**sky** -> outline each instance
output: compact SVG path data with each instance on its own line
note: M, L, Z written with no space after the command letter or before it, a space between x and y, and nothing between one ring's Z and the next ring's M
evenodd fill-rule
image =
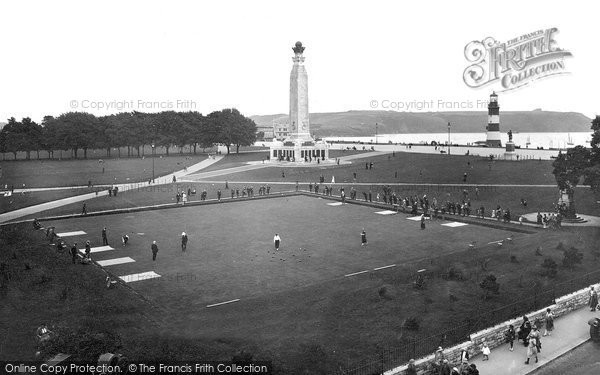
M467 43L492 37L501 43L541 29L556 28L555 44L573 54L564 60L564 74L535 81L523 87L498 94L501 110L543 110L580 112L590 117L600 114L597 90L600 85L597 15L600 8L599 2L517 1L418 1L309 1L26 1L1 2L0 119L28 117L40 122L44 115L55 115L76 110L102 115L125 111L195 110L206 114L224 108L238 108L245 116L288 113L289 78L295 41L303 41L309 82L309 106L311 113L374 109L420 111L485 110L489 93L500 86L468 87L463 80L463 73L469 65L464 53Z

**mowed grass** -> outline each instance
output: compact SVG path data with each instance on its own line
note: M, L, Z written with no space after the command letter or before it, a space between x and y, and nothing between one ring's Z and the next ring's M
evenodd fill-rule
M242 166L247 164L249 162L253 162L266 160L269 155L269 150L264 151L250 152L238 153L240 154L232 153L224 156L224 158L202 170L201 172L211 171ZM357 154L364 153L366 151L352 150L330 150L330 158L335 158Z
M403 214L387 216L374 214L377 209L354 205L328 206L329 200L301 196L292 197L98 217L88 217L49 222L60 231L85 230L89 235L68 239L80 244L90 238L93 247L101 244L101 228L107 225L110 242L117 250L94 254L93 259L100 260L128 256L136 262L106 267L109 272L120 275L151 271L161 274L163 278L129 284L138 292L167 310L170 332L185 337L198 337L244 341L250 346L262 348L260 354L274 357L281 364L298 366L313 344L327 349L328 361L353 358L359 353L370 354L374 345L399 343L396 331L404 318L412 309L396 302L393 306L377 306L381 300L376 293L385 275L399 273L406 276L405 264L440 255L463 252L472 240L484 244L514 236L513 232L470 225L458 228L443 227L441 222L428 223L426 231L420 230L418 222L409 220ZM283 241L281 251L274 252L272 240L274 233L280 233ZM180 249L180 235L184 230L190 239L185 255ZM150 243L156 241L160 249L156 263L151 260ZM360 247L361 228L367 231L369 246ZM123 249L119 237L126 232L131 238L129 245ZM206 308L210 304L232 300L241 299L235 304ZM396 263L401 271L392 268L378 271L372 269ZM364 270L369 273L348 277L344 276Z
M356 182L369 183L395 183L393 182L440 184L463 184L463 173L467 173L467 184L522 184L531 185L556 183L552 171L551 161L522 161L518 162L502 161L494 161L490 163L489 159L475 156L426 154L420 154L397 152L394 158L391 154L364 158L352 160L352 164L315 167L285 167L285 162L275 167L238 173L218 177L224 180L235 181L294 181L298 180L302 182L317 181L322 173L326 182L330 182L333 176L336 182L354 182L354 173L357 173ZM365 170L365 164L373 162L373 169ZM282 171L285 171L285 177L282 177Z
M79 244L89 237L97 247L101 243L100 230L105 226L110 230L113 244L120 245L120 236L128 233L132 238L126 250L118 246L117 252L98 253L97 260L119 256L132 256L137 262L108 268L117 275L153 270L166 276L180 274L193 275L196 281L177 286L166 282L131 284L164 305L171 305L182 297L173 295L172 291L182 289L194 296L191 305L198 306L284 290L326 280L340 278L349 273L422 258L435 243L436 253L442 254L463 249L472 241L496 241L510 236L510 232L491 229L482 230L473 225L459 229L444 227L437 222L430 227L426 237L442 237L448 242L438 243L418 240L424 236L418 222L406 220L404 215L376 215L377 209L355 205L327 206L333 201L301 196L255 201L243 201L224 204L95 217L87 217L45 223L56 227L58 231L84 230L92 235L79 237ZM159 261L155 263L151 261L150 245L155 239L160 246ZM283 239L282 252L273 251L272 237L279 232ZM180 233L185 231L191 240L184 255L180 248ZM360 236L362 228L368 231L369 247L361 247ZM411 243L402 247L402 242Z
M576 280L565 287L564 282L598 268L598 258L594 256L600 234L597 228L581 228L556 232L546 230L528 234L471 225L454 228L443 226L444 221L428 222L425 231L403 214L384 216L375 214L376 208L353 205L329 206L329 200L303 196L297 196L125 214L58 220L43 225L56 225L58 232L84 230L88 235L67 238L68 242L91 240L93 246L101 245L101 228L107 225L109 241L117 250L92 254L94 261L129 256L136 262L104 268L116 276L153 270L163 278L128 284L157 307L140 306L162 327L141 326L154 335L154 341L142 335L136 324L121 331L124 338L120 351L132 358L157 358L163 355L179 356L184 353L207 360L224 360L234 348L250 351L256 358L273 360L280 374L329 374L341 367L351 367L358 360L376 357L386 350L419 341L419 348L429 352L439 346L440 333L476 320L473 331L532 310L531 298L555 287L558 294L582 287L595 280ZM566 249L574 245L583 252L584 262L571 270L560 267L556 279L540 278L540 265L544 257L551 256L560 264L562 250L556 247L561 241ZM484 301L478 284L487 273L495 273L501 286L500 294ZM412 285L416 271L424 267L430 276L425 289L417 291ZM447 280L435 275L447 272L450 266L459 269L465 281ZM186 255L180 251L180 234L184 229L190 238ZM273 252L272 236L280 232L283 241L281 253ZM410 331L404 328L406 318L415 318L420 324L420 330ZM97 303L107 303L112 291L97 290ZM155 239L160 249L157 261L152 263L150 245ZM367 247L360 247L360 232L364 226L369 242ZM518 301L515 305L503 313L489 313L494 309ZM119 237L126 232L131 237L129 245L123 249ZM211 304L240 298L239 302L207 308ZM513 240L504 246L488 243L509 237ZM398 355L397 362L406 361L412 352L408 350ZM543 256L536 256L534 250L541 246ZM368 272L352 276L344 276L364 269ZM98 311L103 322L111 316ZM373 269L392 264L397 266L379 270ZM65 267L56 269L61 274L69 271ZM44 296L42 292L36 297L39 304ZM466 246L476 240L474 250ZM42 312L37 319L43 319L49 315Z
M91 188L55 190L43 191L37 191L22 193L15 193L10 196L0 196L0 213L3 213L46 202L88 193L100 190L100 188L93 187Z
M100 197L94 197L86 201L86 205L88 212L100 211L124 208L130 208L163 204L176 203L176 195L178 191L183 191L187 193L187 189L196 189L197 194L189 196L189 202L195 202L200 201L200 195L203 190L207 190L207 200L217 200L217 191L221 189L223 201L231 199L231 189L239 190L241 198L243 186L253 186L255 196L258 196L258 188L263 185L253 184L228 183L229 189L225 189L225 182L219 183L182 182L161 185L147 186L136 189L118 193L117 197L102 196ZM78 202L69 204L48 210L42 211L36 214L25 216L17 220L22 220L60 215L65 215L80 214L82 209L82 202ZM270 186L272 195L279 192L290 191L295 190L295 185L285 185L275 184Z
M1 162L2 172L0 183L9 187L22 188L25 183L25 188L40 187L85 186L90 181L95 185L148 181L152 176L152 156L147 154L145 158L99 159L76 160L72 159L58 160L22 160ZM200 154L196 155L170 156L155 155L154 160L154 166L155 176L159 176L179 170L206 159L206 155Z

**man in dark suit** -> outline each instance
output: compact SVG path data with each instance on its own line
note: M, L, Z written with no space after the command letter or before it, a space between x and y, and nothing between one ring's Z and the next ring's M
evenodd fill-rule
M182 252L185 252L187 247L188 237L186 233L184 232L182 232L181 239L181 244Z
M102 231L102 237L103 245L107 246L108 245L107 234L107 230L105 226Z
M156 246L156 241L153 241L153 242L151 246L152 254L152 260L155 262L158 251L159 250L157 244Z
M70 251L70 252L72 256L72 263L75 264L76 262L78 252L77 247L77 243L74 243L71 248Z

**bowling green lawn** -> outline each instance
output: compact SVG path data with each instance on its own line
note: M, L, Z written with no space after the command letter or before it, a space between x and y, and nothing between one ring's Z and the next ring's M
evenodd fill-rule
M272 360L277 374L325 373L380 354L384 350L431 337L431 351L437 347L439 333L472 317L541 292L598 269L598 228L565 229L557 232L532 229L527 233L472 224L447 226L452 221L428 221L425 231L405 214L382 215L380 209L352 204L340 205L321 197L293 196L111 215L74 218L42 223L55 226L57 232L83 231L87 234L65 238L69 243L91 241L93 247L101 245L100 229L106 225L111 250L91 254L95 262L127 257L134 261L102 267L71 264L67 253L59 254L39 231L33 232L29 223L0 228L0 260L10 272L0 287L0 294L9 302L0 306L0 334L10 338L10 345L0 341L0 359L30 359L34 351L33 333L40 322L47 322L60 332L61 350L75 352L80 359L93 358L103 351L119 351L130 358L228 360L244 351L257 359ZM564 248L575 246L583 253L584 262L569 270L560 266L556 278L550 279L539 276L541 260L549 255L560 265L562 258L561 241ZM111 289L104 288L105 271L115 277L153 271L161 277L123 284ZM478 283L490 272L498 278L500 293L485 301ZM416 271L424 268L429 276L424 290L412 287ZM451 266L462 271L465 281L453 281L440 277ZM190 236L187 251L182 253L179 240L182 230ZM412 332L403 327L408 318L416 320L421 328ZM280 233L283 245L277 253L273 248L273 234ZM156 240L160 250L156 262L152 261L150 244ZM361 247L360 232L365 228L369 245ZM587 280L568 284L572 290L586 286ZM120 235L129 234L130 243L121 247ZM526 313L529 306L524 302L514 314ZM83 339L88 340L86 351L77 348ZM543 258L533 253L541 245ZM495 241L512 239L500 247Z

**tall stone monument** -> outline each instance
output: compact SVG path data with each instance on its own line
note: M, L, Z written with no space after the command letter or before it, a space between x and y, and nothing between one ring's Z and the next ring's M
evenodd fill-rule
M303 55L304 48L301 42L297 42L293 49L294 53L292 70L290 74L289 111L289 121L291 133L291 137L297 139L311 139L310 134L310 129L308 103L308 78L304 63L305 58Z
M515 151L515 145L512 139L513 137L512 130L509 130L507 134L508 134L508 141L505 146L505 159L511 159L511 161L516 154Z
M310 134L310 126L308 102L308 76L304 64L305 58L303 54L305 48L301 42L296 42L295 46L291 49L294 51L292 72L290 74L289 109L289 136L282 141L274 140L270 150L270 160L277 162L319 162L328 160L329 145L323 141L315 141Z

